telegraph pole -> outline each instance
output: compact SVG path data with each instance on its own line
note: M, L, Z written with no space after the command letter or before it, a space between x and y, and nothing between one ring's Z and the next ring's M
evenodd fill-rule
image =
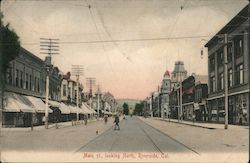
M227 50L228 38L227 34L224 34L224 45L225 43L224 48L224 85L225 93L224 91L225 95L225 129L228 129L228 67L227 63L228 65L227 56Z
M79 76L83 75L84 71L84 69L83 65L72 65L72 74L76 76L77 86L77 93L76 97L77 95L76 99L77 111L77 124L79 121Z
M180 116L181 122L183 119L183 115L182 117L183 112L182 105L182 80L180 83L180 114L181 118Z
M96 82L96 78L92 77L87 77L89 78L86 78L87 85L89 88L90 98L91 104L90 104L92 108L92 102L91 98L92 100L92 95L93 87L95 86Z
M48 129L48 122L49 118L48 113L48 106L49 86L49 82L50 68L52 67L52 63L51 61L52 55L57 55L59 50L59 42L58 44L59 39L44 38L40 38L40 46L41 54L47 54L48 56L47 55L45 63L46 65L46 81L45 104L45 128Z
M97 109L97 118L99 121L99 117L100 103L100 96L101 94L100 87L98 84L97 94L98 98Z

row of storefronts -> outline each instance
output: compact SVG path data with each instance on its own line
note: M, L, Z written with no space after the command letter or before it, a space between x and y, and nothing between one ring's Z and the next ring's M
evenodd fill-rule
M4 97L3 121L3 127L29 127L32 125L40 125L44 124L45 106L44 99L32 96L23 95L11 92L5 92ZM85 118L89 119L94 117L97 113L92 109L85 103L82 103L81 107L77 109L77 107L73 105L69 105L62 102L53 101L49 101L48 114L49 112L49 123L63 122L68 121L76 120L76 115L78 111L79 115L79 119L82 120Z

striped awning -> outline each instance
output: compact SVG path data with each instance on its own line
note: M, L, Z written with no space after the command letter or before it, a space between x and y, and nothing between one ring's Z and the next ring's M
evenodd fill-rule
M31 113L35 113L35 109L32 107L32 103L23 95L18 94L11 92L5 92L4 95L4 107L3 111L6 112L20 112Z

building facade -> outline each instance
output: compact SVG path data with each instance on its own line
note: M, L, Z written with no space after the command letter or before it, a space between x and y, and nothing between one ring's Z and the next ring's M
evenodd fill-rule
M25 126L38 125L42 123L42 118L44 115L45 110L45 106L42 101L45 97L46 75L49 75L50 82L49 99L52 100L60 100L60 89L61 77L59 73L59 69L48 63L49 59L44 62L44 61L30 52L23 48L21 48L18 57L11 61L9 67L7 71L5 90L4 97L3 120L3 126ZM50 108L49 110L50 114L51 112Z
M163 118L168 118L170 114L169 101L169 95L171 91L171 82L170 75L169 71L166 71L164 75L164 77L162 81L161 89L160 94L160 100L161 116Z
M187 77L187 72L184 67L184 62L182 61L177 61L176 60L175 65L173 72L171 74L171 89L172 89L176 86Z
M224 94L224 48L228 49L227 50L227 62L228 70L227 68L228 76L228 94L229 92L228 104L229 104L228 108L229 124L239 124L241 119L243 124L249 124L249 93L250 87L249 83L250 79L250 71L249 40L249 5L248 5L243 9L227 24L205 45L208 49L208 69L209 93L208 102L209 120L211 121L224 123L225 119ZM224 42L225 37L227 37L228 42L226 45Z

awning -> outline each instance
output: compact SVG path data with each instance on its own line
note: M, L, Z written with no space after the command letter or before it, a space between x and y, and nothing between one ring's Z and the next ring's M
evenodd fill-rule
M5 92L4 100L4 104L5 106L3 111L6 112L20 112L20 111L28 113L35 113L35 109L33 107L32 109L32 104L24 95L20 95L15 93L9 92Z
M70 113L77 113L77 108L75 106L69 105L68 106L70 110Z
M97 114L97 112L85 103L82 104L85 105L89 112L92 112L89 114Z
M61 110L61 114L70 114L71 111L70 110L69 106L63 103L60 103L60 105L59 109Z
M4 105L3 112L19 112L21 111L19 107L13 94L14 93L6 92L4 94L4 99L3 103Z
M104 111L104 114L111 115L113 115L113 113L108 111Z
M59 108L61 104L59 102L55 101L53 101L49 100L48 102L51 106L56 107L58 107Z
M31 96L26 96L24 97L28 98L31 103L32 103L33 107L37 113L45 113L45 103L39 98L38 98ZM54 112L49 108L48 107L48 112L50 113Z
M94 113L90 111L87 106L83 103L82 107L81 107L83 110L85 114L92 114Z

